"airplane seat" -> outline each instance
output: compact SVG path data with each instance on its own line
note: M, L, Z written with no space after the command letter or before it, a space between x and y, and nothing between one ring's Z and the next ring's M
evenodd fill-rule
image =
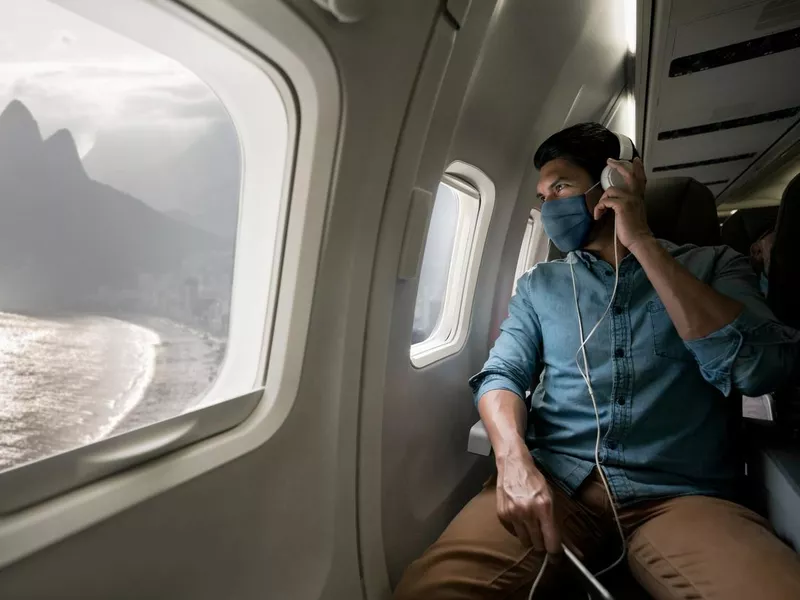
M796 240L800 238L800 175L797 175L785 188L778 211L775 226L775 239L770 255L770 266L768 276L767 302L777 318L786 324L796 329L800 329L800 266ZM776 393L777 408L779 425L790 433L796 440L800 440L800 361L797 362L791 382Z
M768 303L777 317L783 322L796 329L800 329L800 312L797 308L800 297L800 263L797 259L796 241L800 235L800 175L797 175L785 188L777 214L775 225L775 238L770 257L770 263Z
M655 237L669 241L678 245L691 244L702 246L720 245L721 241L715 199L712 193L707 187L691 177L668 177L648 181L644 198L648 223Z
M796 550L800 552L800 521L797 517L800 512L800 359L795 365L793 379L775 392L777 435L775 427L754 430L757 441L747 464L752 468L754 487L753 493L758 495L761 506L776 532ZM775 239L770 255L767 301L777 318L795 329L800 329L800 267L796 243L800 236L800 174L785 188L778 211L775 227Z
M745 256L749 254L751 245L755 242L764 234L774 228L778 211L778 206L767 206L740 210L733 214L724 221L721 227L721 242Z

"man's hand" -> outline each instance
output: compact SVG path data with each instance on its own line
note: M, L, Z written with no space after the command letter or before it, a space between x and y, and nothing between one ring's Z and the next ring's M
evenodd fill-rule
M639 242L654 237L647 224L643 197L646 181L643 165L639 158L634 158L631 170L621 161L608 159L608 165L618 171L625 180L625 188L617 187L609 187L594 208L594 219L599 219L608 210L613 210L616 218L617 237L624 246L630 250Z
M500 520L507 529L519 538L525 547L545 548L549 554L561 553L561 537L555 522L551 490L544 477L535 466L531 456L526 447L497 457L498 476L497 483L497 509Z

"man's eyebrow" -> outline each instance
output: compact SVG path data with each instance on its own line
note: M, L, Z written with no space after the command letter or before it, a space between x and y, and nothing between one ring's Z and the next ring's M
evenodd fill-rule
M563 183L572 184L571 180L567 177L563 176L559 176L545 188L551 191L557 184ZM537 191L536 198L543 198L545 195Z
M554 180L548 187L548 189L552 189L557 185L561 183L570 183L569 179L565 177L561 176Z

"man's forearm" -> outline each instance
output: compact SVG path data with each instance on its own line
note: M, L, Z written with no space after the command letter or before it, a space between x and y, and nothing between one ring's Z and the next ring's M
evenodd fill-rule
M527 452L525 441L525 434L527 418L525 404L515 393L505 390L492 390L483 395L478 402L478 409L483 423L486 428L495 455L498 459L522 451Z
M652 237L647 237L631 245L629 249L639 262L664 305L668 314L681 338L688 341L704 337L731 323L741 312L744 307L741 303L718 292L694 276L676 260Z

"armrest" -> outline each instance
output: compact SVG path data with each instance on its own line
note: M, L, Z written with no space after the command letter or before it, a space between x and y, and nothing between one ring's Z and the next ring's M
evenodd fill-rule
M479 420L470 429L468 441L468 452L479 455L485 456L489 456L492 451L491 443L483 423Z
M761 491L764 495L763 502L769 519L777 534L791 544L796 550L800 550L800 449L772 447L759 447L757 454L757 468L761 486Z

